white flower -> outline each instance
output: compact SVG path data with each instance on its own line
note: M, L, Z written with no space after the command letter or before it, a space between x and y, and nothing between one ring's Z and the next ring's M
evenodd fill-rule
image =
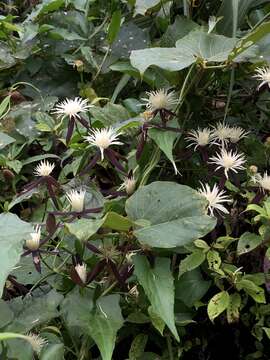
M195 151L199 145L200 146L202 147L205 146L209 144L213 144L213 137L212 130L208 128L200 129L199 127L197 130L193 130L188 133L189 135L190 136L186 137L186 140L192 142L187 146L189 147L193 145L195 145Z
M125 189L126 193L129 195L133 194L135 190L136 186L136 181L134 177L135 176L129 176L131 177L126 177L122 184L119 188L118 190L122 190Z
M45 177L50 175L53 170L55 166L55 164L54 163L50 163L46 160L43 160L35 167L34 172L33 172L35 176L43 176Z
M228 179L228 171L231 170L237 174L237 170L242 170L245 168L242 166L246 161L244 155L244 154L231 151L227 151L226 149L222 148L220 154L215 154L217 155L209 159L213 161L208 162L217 165L216 171L217 170L221 168L224 168L224 172L227 179Z
M86 264L77 264L75 267L75 269L77 273L83 284L86 284L87 278L87 268Z
M232 143L236 143L240 140L245 137L249 134L249 132L244 130L244 129L240 127L235 126L231 128L230 129L230 140Z
M168 92L168 90L164 89L159 89L159 90L148 92L146 92L146 95L148 95L148 98L142 98L142 100L146 103L145 105L149 110L153 112L157 110L165 109L170 110L176 105L178 101L176 98L175 93L174 91Z
M30 333L23 337L30 343L32 347L34 352L38 354L41 352L43 346L44 346L48 343L46 339L43 338L36 334Z
M210 212L211 216L214 216L214 210L218 210L223 213L227 214L229 213L227 209L221 204L227 202L227 203L231 202L231 201L227 195L225 195L225 191L223 190L219 190L218 186L215 184L211 190L210 186L206 183L205 185L201 184L201 188L197 191L208 200L208 205L207 210Z
M38 225L37 225L34 230L34 232L30 233L30 238L26 240L26 242L25 244L28 249L34 251L38 249L40 245L41 229L42 228Z
M263 67L259 68L259 67L255 69L256 74L253 77L257 78L256 79L261 81L261 82L258 88L260 89L260 88L266 84L270 87L270 66L266 67Z
M270 191L270 174L269 176L267 172L265 172L262 177L261 173L260 175L259 173L252 176L252 180L255 184L256 183L264 190Z
M84 138L92 145L97 146L100 150L101 154L101 158L103 161L104 157L104 150L108 148L111 145L123 145L122 143L118 141L118 137L121 133L116 134L116 130L110 127L109 128L97 129L91 131L88 136Z
M229 141L231 134L231 129L227 124L219 122L213 130L213 136L214 140L219 141L220 141L222 145L223 145Z
M66 195L67 198L71 206L71 210L77 212L82 212L84 208L84 200L86 192L86 191L82 189L76 190L72 189L74 190L70 190Z
M76 99L66 99L55 106L52 112L53 114L57 114L59 118L60 117L64 117L67 116L69 117L80 118L80 114L81 112L85 112L92 106L88 104L88 100L87 99L83 99L79 97L74 98Z

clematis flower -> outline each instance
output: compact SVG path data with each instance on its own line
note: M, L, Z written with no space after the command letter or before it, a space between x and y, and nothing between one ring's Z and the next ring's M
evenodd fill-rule
M253 77L261 81L261 82L258 87L258 90L265 85L267 85L270 89L270 66L266 67L260 67L256 68L255 72L257 73L253 76Z
M28 192L32 190L40 185L45 185L47 188L49 195L51 198L56 208L58 209L58 203L55 195L54 188L59 188L59 184L58 183L51 175L52 172L55 166L53 163L49 163L48 161L44 160L43 160L35 167L33 171L34 175L38 177L38 179L31 182L24 187L22 193L24 193Z
M45 160L43 160L35 167L34 172L33 172L35 176L44 177L49 176L52 172L55 166L56 165L52 163L52 164Z
M160 89L155 91L146 92L146 95L148 95L148 98L142 98L143 103L144 102L147 109L152 112L153 116L155 116L158 112L164 125L166 122L170 116L175 116L175 115L172 111L173 107L177 104L178 100L177 99L174 91L169 92L169 90L165 89Z
M27 255L31 254L33 259L33 263L36 269L39 273L41 272L40 255L42 253L58 254L58 251L52 251L48 252L47 250L41 249L41 246L47 242L51 237L56 230L56 226L53 231L49 233L49 234L45 239L41 241L41 229L40 225L37 225L32 233L30 233L30 238L26 239L24 247L25 252L21 255L23 256L27 256Z
M121 133L117 133L113 128L109 127L110 128L96 129L91 131L88 136L84 137L90 144L95 146L99 148L101 155L101 160L104 160L104 150L108 149L111 145L122 145L124 144L117 140L120 134L121 136Z
M128 175L124 180L120 187L119 186L118 191L125 190L127 195L132 195L134 192L136 188L136 180L131 171Z
M92 130L89 135L85 137L86 141L92 146L98 147L98 151L86 167L81 174L85 174L88 171L97 163L99 159L104 160L105 156L109 162L111 162L113 166L125 174L125 169L121 164L118 159L121 158L126 161L125 157L122 156L109 147L112 145L123 145L123 143L117 140L121 133L117 133L116 130L111 127L107 128L97 129Z
M228 171L230 170L236 173L239 172L236 170L241 170L246 169L242 166L246 161L244 155L244 154L231 151L227 151L226 149L222 148L220 153L218 154L217 152L216 156L211 157L209 163L217 165L216 171L217 170L221 168L225 169L224 170L224 174L228 180Z
M66 139L66 143L68 144L71 138L74 128L76 119L77 120L86 128L89 129L89 125L87 121L81 116L81 113L84 113L92 106L89 104L87 99L83 99L79 97L74 98L76 99L66 99L55 106L53 110L52 109L52 114L57 114L58 117L62 118L69 117L68 129L67 132Z
M220 142L222 145L223 146L230 140L231 134L231 129L227 124L219 122L213 129L213 137L214 141Z
M83 211L84 207L84 200L86 192L86 191L82 189L76 190L73 189L66 194L66 196L71 206L71 211L78 212L78 213Z
M212 189L211 189L209 184L207 183L205 184L201 184L201 188L197 191L204 197L205 197L208 202L208 205L207 210L210 212L211 216L214 216L214 211L216 210L222 213L229 214L228 210L221 204L231 202L231 201L227 195L225 195L225 191L223 190L219 190L218 186L215 183Z
M191 143L187 146L189 147L195 145L194 151L195 150L199 147L204 147L208 145L212 145L214 143L213 134L213 130L209 129L211 128L206 128L202 129L198 128L197 130L192 130L188 133L189 137L188 135L185 139Z
M253 174L252 180L260 186L263 191L270 191L270 175L266 172L262 175L258 173L254 175Z
M86 284L87 280L87 267L85 263L83 264L78 264L75 266L75 270L77 273L80 279L83 284Z
M47 340L40 336L36 334L32 333L28 333L25 339L29 342L32 347L33 351L37 354L41 354L40 353L42 349L48 342Z
M230 134L229 138L232 143L236 143L249 134L249 132L244 130L243 128L236 126L230 128Z

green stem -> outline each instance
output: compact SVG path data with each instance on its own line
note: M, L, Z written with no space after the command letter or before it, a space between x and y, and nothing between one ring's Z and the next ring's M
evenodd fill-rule
M101 297L105 296L106 295L118 284L118 281L116 281L112 283L108 288L104 290L100 296Z
M235 78L235 70L234 67L231 71L230 81L229 88L228 96L225 110L224 117L223 121L225 122L225 120L226 120L229 109L230 104L232 96L233 89Z
M166 337L168 351L169 357L170 360L174 360L173 353L172 345L171 342L171 338L169 334Z
M196 65L197 64L192 64L194 65L190 66L189 70L183 83L180 93L177 105L176 104L175 112L180 109L183 103L185 97L187 93L190 88L190 83L189 86L187 86L189 79L193 70ZM193 80L191 83L193 84Z

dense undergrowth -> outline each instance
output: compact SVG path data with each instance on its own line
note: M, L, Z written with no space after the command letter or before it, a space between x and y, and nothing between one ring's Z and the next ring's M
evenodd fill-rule
M269 293L270 251L270 174L269 170L270 150L270 65L270 5L268 0L187 0L180 1L152 0L72 0L14 1L0 2L0 207L1 272L0 277L0 359L41 359L164 360L269 359L270 317Z

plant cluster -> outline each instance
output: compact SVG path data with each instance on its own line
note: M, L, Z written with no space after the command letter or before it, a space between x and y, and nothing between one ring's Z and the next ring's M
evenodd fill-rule
M0 2L0 188L0 236L2 269L0 275L0 358L11 360L50 359L155 360L232 358L246 360L269 359L270 319L270 169L270 104L270 35L270 6L268 0L185 0L181 1L165 0L63 0L19 1Z

